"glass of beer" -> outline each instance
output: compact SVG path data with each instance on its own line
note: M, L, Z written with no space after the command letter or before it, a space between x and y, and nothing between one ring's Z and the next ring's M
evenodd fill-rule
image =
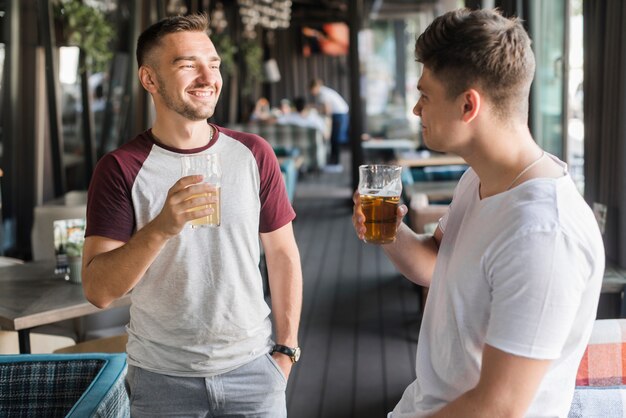
M365 216L365 242L379 244L385 244L394 242L396 235L397 208L399 204L402 189L401 176L401 167L394 165L361 165L359 169L359 184L358 189L360 196L362 210Z
M199 174L203 175L203 182L210 184L216 187L216 192L207 193L209 197L213 196L217 196L217 202L192 208L187 211L194 211L206 208L212 208L213 212L206 216L190 221L192 228L205 227L216 227L220 225L221 177L222 172L218 154L195 154L193 155L186 155L181 158L182 176L186 176ZM198 194L189 198L199 197L203 195Z

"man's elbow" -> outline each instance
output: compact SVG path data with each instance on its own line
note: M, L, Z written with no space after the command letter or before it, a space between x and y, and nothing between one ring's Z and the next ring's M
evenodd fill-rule
M83 278L83 291L84 295L88 302L100 309L104 309L108 307L112 303L114 299L106 296L100 291L95 291L91 285Z
M84 292L87 301L93 305L98 308L103 309L107 308L112 302L112 300L107 299L100 297L90 295L86 292Z

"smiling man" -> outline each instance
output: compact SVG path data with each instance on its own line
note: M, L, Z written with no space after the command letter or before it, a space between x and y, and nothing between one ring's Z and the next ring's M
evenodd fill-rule
M401 273L414 282L430 288L422 320L416 358L416 380L409 385L390 417L399 418L446 417L566 417L572 400L576 373L594 323L604 268L604 251L598 225L567 171L567 164L539 148L528 128L528 97L535 69L535 63L530 40L519 19L507 19L494 10L470 11L464 8L437 17L415 43L415 56L424 66L418 86L421 95L413 111L422 121L424 143L433 150L454 153L464 158L470 166L458 184L447 214L440 220L434 235L416 235L401 220L408 210L404 205L398 208L398 234L395 242L382 247ZM362 239L366 226L356 193L353 221L357 235Z
M153 98L156 114L154 126L99 161L89 188L86 240L84 248L83 285L86 298L96 306L104 307L132 290L131 320L129 325L127 386L133 418L178 416L195 417L249 416L286 417L285 390L291 367L300 358L297 337L301 305L302 279L299 255L291 224L295 214L289 202L276 157L267 142L258 136L229 130L206 122L213 114L222 86L219 55L207 34L209 24L205 15L168 17L145 30L137 40L138 79ZM216 190L199 176L181 177L181 157L193 154L218 154L221 161L221 223L220 227L190 229L189 222L211 214L209 193ZM264 296L259 264L260 257L259 236L265 250L270 284L273 325ZM189 211L203 206L209 209Z

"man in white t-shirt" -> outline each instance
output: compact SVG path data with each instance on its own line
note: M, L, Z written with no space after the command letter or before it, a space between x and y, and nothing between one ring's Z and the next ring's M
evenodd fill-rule
M322 114L330 116L332 121L330 138L331 146L331 151L329 160L330 164L339 164L340 150L341 144L346 144L349 140L348 136L349 124L349 107L347 103L338 92L324 85L323 81L319 79L315 79L311 81L309 86L310 92L320 106Z
M595 318L604 267L604 251L600 233L591 210L579 194L563 162L541 150L534 141L527 126L529 92L535 67L530 39L518 19L506 19L494 10L462 10L449 12L436 19L417 40L415 50L417 60L425 65L417 87L421 94L413 112L421 118L424 142L431 149L460 155L471 165L457 186L449 211L441 220L433 236L414 234L401 220L408 210L403 204L398 210L398 234L395 242L382 247L396 266L410 281L430 287L419 336L416 358L416 380L408 387L390 416L394 418L437 417L567 417L573 393L576 373ZM355 193L354 228L361 239L366 229L359 194Z

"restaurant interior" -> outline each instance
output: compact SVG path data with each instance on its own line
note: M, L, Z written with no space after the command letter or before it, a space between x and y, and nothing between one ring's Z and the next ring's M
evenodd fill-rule
M141 31L164 17L202 12L211 18L211 38L221 58L222 92L210 123L260 135L271 144L279 160L288 195L297 215L294 228L302 262L304 293L300 333L303 360L294 367L287 390L287 412L294 417L381 417L393 409L408 384L415 379L415 355L422 310L428 292L401 277L379 247L359 242L352 227L352 192L357 188L361 164L392 163L402 166L402 201L410 208L405 222L417 233L432 233L451 200L455 185L468 166L461 157L431 151L423 144L420 119L413 114L422 67L414 59L414 41L436 16L457 8L499 8L505 16L520 16L532 40L537 66L530 97L529 128L537 144L564 161L580 192L593 211L601 230L606 252L606 267L597 317L626 330L624 295L626 277L626 65L626 5L617 0L29 0L0 0L0 355L0 394L2 412L3 371L27 352L42 355L32 361L69 360L74 352L110 366L108 386L117 387L123 379L124 362L111 353L123 352L131 297L124 297L102 312L85 300L80 284L80 258L87 192L93 170L100 158L149 128L155 119L151 98L137 80L136 40ZM349 107L349 139L341 145L339 164L330 163L330 120L316 109L308 84L315 78L342 95ZM67 407L78 417L103 401L94 394L84 396L89 380ZM322 122L319 128L288 123L299 99ZM588 362L614 362L608 351Z

